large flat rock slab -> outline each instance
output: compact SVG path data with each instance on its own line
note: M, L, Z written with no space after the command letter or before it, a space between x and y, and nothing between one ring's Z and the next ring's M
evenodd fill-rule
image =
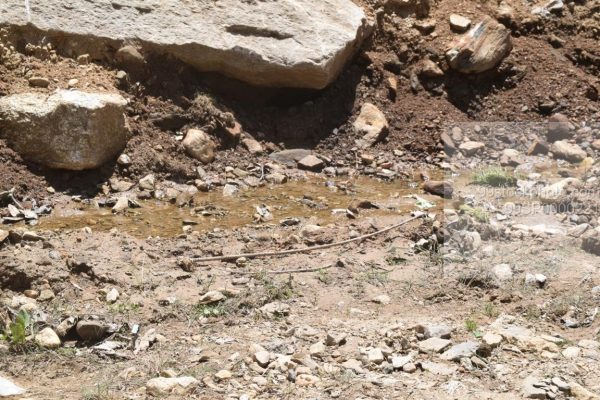
M73 47L94 40L116 47L123 43L136 43L147 50L169 54L203 71L215 71L253 84L278 87L323 88L335 79L345 64L370 32L371 26L361 8L348 0L27 0L1 0L0 5L0 25L15 27L22 31L38 31L49 37L68 40Z

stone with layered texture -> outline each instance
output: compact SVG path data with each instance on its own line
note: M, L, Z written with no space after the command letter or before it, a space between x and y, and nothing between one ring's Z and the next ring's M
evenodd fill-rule
M25 159L52 168L80 170L97 168L115 157L126 146L127 132L124 114L124 108L127 102L121 95L113 94L61 90L51 95L40 93L26 93L7 96L0 99L0 137L6 140L9 145Z
M512 50L512 45L510 31L501 24L487 17L479 23L450 46L450 50L446 54L450 66L454 69L464 73L478 73L489 70L497 66Z
M88 53L92 58L106 59L124 44L131 42L138 44L143 53L156 53L169 54L203 71L215 71L257 85L322 89L335 79L343 67L372 29L372 23L368 21L363 10L349 0L279 0L263 1L241 0L197 0L193 1L169 0L49 0L41 1L3 0L0 4L0 25L6 25L31 35L45 36L63 46L65 51L74 56Z

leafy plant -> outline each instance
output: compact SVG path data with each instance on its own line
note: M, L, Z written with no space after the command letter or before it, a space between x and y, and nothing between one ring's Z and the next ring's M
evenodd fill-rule
M464 204L460 206L459 210L465 214L469 215L477 221L482 223L486 223L489 222L489 214L483 209L479 207L472 207L468 205Z
M14 348L19 349L23 348L26 343L26 338L33 333L33 328L32 319L29 313L23 310L22 310L15 316L14 321L9 323L5 330L4 339L8 341Z
M226 314L226 310L224 306L220 304L199 304L195 306L193 311L194 317L200 318L205 317L205 318L218 317Z
M497 317L499 315L499 311L498 310L493 303L487 303L484 305L484 309L483 311L484 315L489 316L487 317L493 318Z
M474 174L472 182L479 185L483 185L495 187L506 187L515 186L517 182L517 177L512 173L502 168L496 167L489 167Z
M478 330L478 326L477 322L470 318L468 318L465 322L466 329L470 332L476 337L481 337L482 333Z

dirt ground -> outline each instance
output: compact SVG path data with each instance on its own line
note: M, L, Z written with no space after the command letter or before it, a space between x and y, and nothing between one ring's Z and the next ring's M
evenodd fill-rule
M200 73L177 61L146 53L144 69L127 70L127 79L116 79L120 67L108 59L82 64L40 43L26 43L12 32L0 30L0 41L14 45L16 51L0 57L0 96L30 91L50 93L77 78L76 89L119 93L130 101L125 113L130 135L126 150L130 166L113 161L97 170L82 172L50 170L24 161L0 139L0 193L14 188L12 198L0 196L0 217L9 218L11 200L27 207L46 205L53 211L31 226L21 222L0 228L0 376L28 390L19 399L417 399L598 399L600 395L600 285L599 181L600 131L600 2L587 0L566 3L559 15L544 17L531 14L532 5L517 1L432 1L428 17L417 18L411 8L367 0L360 2L377 24L372 37L332 85L321 91L257 88L210 73ZM449 43L458 36L448 25L449 14L456 13L478 22L486 15L496 17L503 4L512 7L512 18L498 18L512 31L513 51L495 70L468 76L450 70L444 55ZM571 123L567 140L585 154L576 162L561 160L554 148L533 154L528 151L535 140L543 141L550 115L561 112ZM386 138L367 150L356 149L353 125L364 102L374 103L386 116L390 128ZM206 166L186 155L180 140L189 128L204 128L218 144L215 161ZM269 153L298 148L313 150L325 163L322 173L307 172L274 160ZM531 206L548 186L572 177L591 197L567 189L531 212L510 214L506 207ZM353 239L347 244L286 255L203 261L206 257L299 250ZM508 169L499 173L508 191L479 182L472 172L500 164ZM445 180L455 191L452 200L424 191L426 180ZM242 137L257 139L265 152L253 155L233 133L239 123ZM59 335L59 346L42 346L37 337L47 327ZM436 62L445 74L427 78L420 72L425 58ZM31 88L27 79L34 75L49 78L49 88ZM161 376L177 384L169 390L157 390L150 381ZM151 173L157 179L154 191L142 190L137 182ZM411 218L413 211L426 214L389 231L360 239ZM128 210L115 215L110 209L126 195ZM26 315L23 341L15 340L20 318ZM479 141L482 148L472 153L462 146ZM92 334L78 331L80 324L94 327ZM434 22L435 30L424 33L422 26Z

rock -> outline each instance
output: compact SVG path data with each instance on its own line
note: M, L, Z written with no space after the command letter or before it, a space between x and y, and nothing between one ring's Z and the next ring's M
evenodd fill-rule
M134 69L142 67L145 63L144 57L137 48L131 45L125 45L118 49L118 50L115 54L115 59L119 65L123 66L126 69Z
M553 377L551 380L552 385L556 386L558 389L564 392L570 392L571 388L569 384L565 381L559 377Z
M162 377L150 379L146 384L146 393L155 396L180 395L188 394L194 391L198 384L198 382L195 378L187 376L182 377L176 377L172 378Z
M547 203L551 203L559 199L566 194L570 190L579 188L583 184L580 180L576 178L567 178L543 188L539 192L539 197L542 202Z
M524 398L535 399L546 399L546 391L538 386L545 386L541 380L533 376L529 376L525 378L522 384L522 391Z
M546 154L548 153L550 149L548 144L542 141L538 140L534 140L527 150L527 154L531 156L531 155Z
M572 144L565 141L556 141L551 145L550 149L553 154L557 158L563 159L573 163L581 162L587 157L587 153L579 146L576 144Z
M288 149L290 150L285 150L277 152L271 153L268 157L278 162L286 165L290 167L295 167L298 161L313 153L309 150L303 149Z
M451 345L451 341L449 340L436 337L432 337L418 343L418 347L421 352L426 353L439 353L443 351Z
M390 303L391 302L391 298L387 295L385 294L381 294L383 295L379 295L372 298L372 302L379 304L386 305Z
M381 349L379 348L373 348L369 350L367 354L367 358L369 362L377 364L381 364L385 359L385 358Z
M468 30L471 25L471 21L467 18L457 14L451 14L449 18L450 27L456 32L462 33Z
M349 359L341 364L343 368L349 369L353 371L358 374L360 374L364 373L361 362L355 359Z
M254 359L261 367L265 368L269 365L270 361L270 355L268 351L262 350L263 351L259 351L254 354Z
M481 142L470 141L462 143L459 147L459 149L464 155L469 156L471 156L477 153L483 149L485 148L485 144Z
M223 190L222 192L224 197L232 197L236 195L239 191L240 189L238 185L230 184L226 184L225 186L224 184Z
M458 369L458 367L454 365L449 365L445 363L440 363L425 361L420 364L422 369L436 375L440 375L445 376L454 374Z
M256 155L261 154L265 151L261 143L256 140L252 138L246 138L241 141L241 142L244 147L252 154Z
M600 234L597 232L593 232L583 237L582 242L581 249L589 253L600 256Z
M569 139L573 133L574 127L566 116L559 113L557 113L552 115L549 119L548 128L546 136L547 140L552 143L561 140Z
M81 53L94 50L91 58L102 58L105 47L131 43L139 44L141 50L171 55L203 71L215 71L257 85L322 89L334 80L371 30L372 24L361 8L348 0L287 0L274 2L223 0L216 3L211 0L199 0L189 3L175 0L132 2L121 0L107 2L102 0L74 0L65 8L63 0L49 0L25 13L22 0L7 0L0 2L0 25L8 25L34 34L39 30L49 43L60 42L59 38L69 43L70 48Z
M308 155L299 161L298 162L298 167L301 169L313 171L320 171L324 166L324 162L319 158L313 155Z
M490 332L487 332L482 338L483 342L487 345L492 348L498 347L502 342L503 341L503 337L501 335Z
M34 339L36 344L41 347L49 349L55 349L61 347L61 341L57 334L51 328L47 327L42 330L36 334Z
M199 300L198 299L198 304L211 304L216 303L222 301L226 299L226 296L220 291L215 291L217 290L213 291L210 291L201 296Z
M76 326L76 331L78 335L83 341L88 342L96 342L103 338L107 331L107 326L102 323L98 321L89 320L87 321L79 321Z
M455 153L457 149L455 144L453 140L448 133L442 131L441 136L441 140L444 145L444 150L447 154L451 155Z
M439 67L437 63L429 59L424 59L421 63L419 67L419 75L424 77L431 78L438 78L444 76L444 71Z
M498 264L492 268L492 271L498 280L502 282L511 280L513 278L513 274L511 266L508 264Z
M309 351L310 355L312 356L316 356L320 357L321 356L325 353L326 349L325 344L322 342L317 342L310 346Z
M325 340L325 344L328 346L338 346L344 344L346 341L347 335L343 333L329 332L328 332Z
M580 348L576 346L570 346L564 349L563 349L561 353L565 358L569 359L573 359L578 358L581 352Z
M441 357L446 360L456 361L460 361L460 359L465 357L469 358L474 355L479 348L479 343L472 341L465 342L454 345L444 352Z
M392 365L394 369L402 369L406 364L411 363L413 359L413 355L409 355L405 356L395 356L391 358Z
M110 304L111 304L115 303L118 299L120 295L117 289L115 288L111 288L108 292L105 297L106 302Z
M116 214L116 213L120 213L128 209L129 207L129 201L127 197L123 196L122 196L117 199L117 200L116 204L112 207L112 212Z
M510 166L515 167L525 162L520 152L514 149L504 149L501 156L500 161L501 166Z
M569 385L571 390L570 391L571 396L578 400L600 400L600 396L592 392L580 385L575 382L571 382Z
M7 141L10 146L24 158L51 168L78 170L97 168L116 156L125 146L127 133L123 112L127 101L118 94L88 93L78 91L60 90L51 95L36 93L27 93L7 96L0 98L0 136Z
M354 123L354 129L360 134L364 136L356 141L358 146L362 148L367 148L372 146L384 136L387 134L388 124L386 117L376 106L370 103L364 103L361 108L360 114Z
M153 191L155 188L155 177L153 174L149 174L139 180L139 185L140 189L144 190Z
M296 378L295 382L297 386L312 386L317 384L320 380L321 379L316 376L308 374L299 374Z
M409 362L402 367L402 369L404 372L411 373L416 372L417 368L415 364L411 362Z
M216 145L208 135L204 131L197 129L189 129L182 143L183 147L188 155L200 161L205 164L211 163L215 158Z
M434 337L446 339L450 339L452 332L452 328L445 324L441 323L435 323L433 324L420 324L416 325L414 329L418 332L422 334L424 339L428 339Z
M0 397L5 397L16 396L24 394L26 391L24 388L20 387L9 380L0 376Z
M50 85L50 81L46 78L42 77L37 77L35 76L30 78L29 79L28 81L30 86L35 87L46 88Z
M426 192L443 197L447 198L451 198L454 190L452 186L449 182L445 181L433 181L431 180L424 183L423 188Z
M117 160L117 164L125 167L130 166L132 163L130 156L124 153L120 155Z
M0 243L3 243L9 236L9 232L4 230L0 229Z
M232 373L229 371L224 369L219 371L213 375L220 381L229 379L232 377Z
M445 54L451 68L464 73L477 73L489 70L496 67L512 50L510 31L501 24L486 16L482 21L471 29L471 30L451 45L450 50Z

